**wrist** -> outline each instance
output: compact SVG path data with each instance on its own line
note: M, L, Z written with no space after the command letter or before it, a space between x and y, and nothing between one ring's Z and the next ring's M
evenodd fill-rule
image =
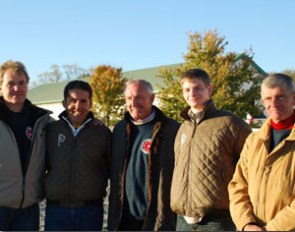
M242 231L245 231L245 228L249 225L256 225L256 226L258 225L254 222L249 222L251 223L248 223L245 225L244 226L242 229Z

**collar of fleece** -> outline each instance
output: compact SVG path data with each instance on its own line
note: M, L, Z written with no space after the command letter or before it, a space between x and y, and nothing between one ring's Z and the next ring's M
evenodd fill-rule
M286 119L281 121L281 122L276 123L271 120L270 120L272 127L276 130L292 129L294 127L295 119L295 112L293 112L293 113L290 117Z

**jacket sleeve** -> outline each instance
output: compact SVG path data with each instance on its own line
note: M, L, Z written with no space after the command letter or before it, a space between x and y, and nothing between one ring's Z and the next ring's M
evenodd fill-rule
M240 157L240 155L246 140L249 135L252 131L248 124L247 124L243 121L239 122L239 124L240 124L238 128L236 126L234 130L236 130L237 136L235 136L234 149L234 155L235 163L237 163Z
M229 184L228 189L229 193L230 205L230 212L233 220L238 229L242 230L245 225L249 223L255 223L256 221L253 213L253 209L248 192L248 159L249 137L246 142L242 151L241 156L237 164L235 172L233 178Z
M110 179L110 175L111 159L111 145L112 133L110 129L107 129L106 144L106 155L105 153L106 157L107 166L108 174L107 172L108 179Z
M269 221L265 227L267 231L290 231L295 229L295 219L294 221L295 215L295 196L293 200L289 205L288 205L284 207L281 211L279 211L273 219Z

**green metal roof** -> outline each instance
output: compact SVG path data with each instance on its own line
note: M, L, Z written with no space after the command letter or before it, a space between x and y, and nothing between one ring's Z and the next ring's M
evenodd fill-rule
M61 103L63 99L63 92L65 85L70 81L61 81L63 82L44 84L36 87L30 90L28 94L28 99L35 104L44 104ZM181 64L175 64L171 65L160 66L149 68L123 72L123 77L130 79L143 79L149 81L152 85L156 94L158 91L158 87L163 85L162 79L157 76L161 68L173 68L178 66ZM253 60L252 64L255 69L263 75L265 76L266 74ZM247 56L242 53L237 56L237 60ZM88 81L90 77L85 77L80 80Z
M267 73L259 66L252 60L250 61L252 61L252 65L258 72L264 76L267 76ZM236 59L237 62L239 59L243 59L244 58L248 59L250 58L246 55L244 54L246 53L242 53L238 55Z
M42 104L57 103L61 103L63 99L63 94L64 88L69 81L61 81L63 82L53 83L43 84L36 87L28 91L28 99L35 104ZM88 78L82 78L82 80L88 81Z

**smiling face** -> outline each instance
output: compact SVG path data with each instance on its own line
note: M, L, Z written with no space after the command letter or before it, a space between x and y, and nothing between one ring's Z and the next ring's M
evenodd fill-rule
M287 89L287 88L279 86L273 88L265 87L267 86L262 86L261 92L262 98L262 102L269 117L276 123L281 122L281 121L286 119L292 115L294 111L293 107L295 103L295 97L294 93Z
M154 100L154 94L149 92L142 83L130 83L126 88L125 93L125 97L127 109L129 112L134 121L142 120L148 117L152 112L152 104Z
M183 79L182 84L182 90L183 96L188 105L191 107L192 112L196 112L204 108L205 107L205 103L209 100L212 93L212 85L208 85L208 86L201 80L197 78L193 78L195 79Z
M16 72L12 70L8 70L4 73L2 82L0 86L0 92L2 93L4 100L6 104L9 109L15 112L19 112L23 108L26 98L28 90L28 80L24 73L20 72Z
M73 89L69 90L67 98L63 101L63 104L67 112L69 119L74 127L77 128L82 125L85 121L88 115L92 105L92 101L90 99L89 92L78 88Z

